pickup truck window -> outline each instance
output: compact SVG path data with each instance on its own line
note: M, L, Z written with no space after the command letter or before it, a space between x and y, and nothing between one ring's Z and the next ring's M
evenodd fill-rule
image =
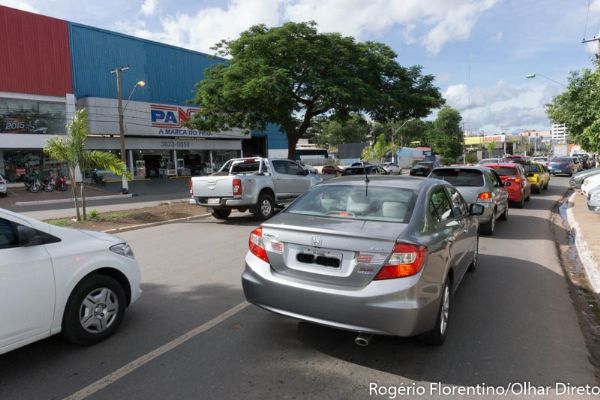
M275 171L280 174L287 174L286 161L282 160L273 160L272 163Z
M249 162L247 161L246 161L238 163L234 163L231 169L231 174L244 174L257 173L259 170L260 166L260 162L258 161L253 161Z

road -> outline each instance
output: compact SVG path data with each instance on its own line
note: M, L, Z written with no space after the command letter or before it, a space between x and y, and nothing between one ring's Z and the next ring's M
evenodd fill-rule
M467 276L455 296L447 341L441 348L429 347L412 338L375 337L367 348L353 345L354 334L317 326L270 314L253 306L249 306L135 369L126 368L122 377L91 395L90 399L270 399L279 398L360 399L369 398L369 384L405 386L435 382L451 385L504 385L516 381L542 385L566 382L573 384L597 384L559 262L550 228L550 209L566 189L566 178L553 178L549 191L534 196L523 210L511 208L508 222L499 222L494 238L481 237L479 269ZM61 399L78 391L243 302L240 279L247 238L255 223L247 217L237 216L228 222L218 223L210 219L133 231L122 234L132 245L143 268L143 297L130 309L118 334L107 341L92 347L71 346L57 336L0 356L0 399Z

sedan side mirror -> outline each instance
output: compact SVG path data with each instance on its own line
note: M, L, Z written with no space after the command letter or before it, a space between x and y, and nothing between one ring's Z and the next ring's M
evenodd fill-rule
M484 205L474 203L470 205L469 210L469 214L474 216L478 216L483 215L483 214L485 210Z
M28 247L43 244L44 241L42 236L38 234L36 230L27 226L17 225L17 230L19 241L19 246L24 247Z

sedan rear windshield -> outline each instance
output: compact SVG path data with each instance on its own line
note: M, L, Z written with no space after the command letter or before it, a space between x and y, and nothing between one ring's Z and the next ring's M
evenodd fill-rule
M538 165L536 164L525 164L524 167L524 169L526 173L533 172L540 172L540 169Z
M442 179L450 183L455 186L470 187L477 187L485 185L482 173L480 170L472 169L463 169L459 168L453 169L447 168L449 169L435 169L429 177Z
M346 185L325 185L318 186L306 193L287 208L285 212L305 215L360 220L408 223L411 217L416 195L414 190L401 188L356 186Z
M569 163L573 160L569 157L559 157L561 158L556 158L551 161L552 162L565 163Z
M499 176L513 176L517 175L517 170L516 168L504 167L497 167L499 168L494 168L494 169Z

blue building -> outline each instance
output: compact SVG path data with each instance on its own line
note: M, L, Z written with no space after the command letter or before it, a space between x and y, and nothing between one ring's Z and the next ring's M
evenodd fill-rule
M78 108L87 107L90 120L91 146L106 150L117 150L118 142L115 134L118 130L116 80L111 71L118 67L129 67L122 72L122 95L126 102L124 116L129 165L136 177L197 174L219 166L229 159L243 155L287 156L287 139L276 126L270 126L265 131L248 134L240 130L210 133L185 128L184 123L198 110L189 103L194 97L197 83L203 79L204 69L225 60L202 53L69 22L69 36L73 78L73 90ZM140 81L144 82L143 86L137 85Z
M258 155L276 157L287 157L287 137L274 125L268 126L266 130L249 134L240 130L221 132L205 132L186 128L185 123L199 110L190 102L195 96L197 82L202 81L206 67L227 61L203 53L66 21L0 6L0 19L12 36L0 45L4 54L16 54L24 60L22 66L0 62L0 173L17 182L32 170L55 170L61 167L43 153L42 149L51 136L65 134L64 126L77 109L86 108L89 114L89 148L118 153L120 149L117 98L116 68L121 68L121 86L124 110L125 143L128 166L136 178L198 174L207 172L233 157Z

